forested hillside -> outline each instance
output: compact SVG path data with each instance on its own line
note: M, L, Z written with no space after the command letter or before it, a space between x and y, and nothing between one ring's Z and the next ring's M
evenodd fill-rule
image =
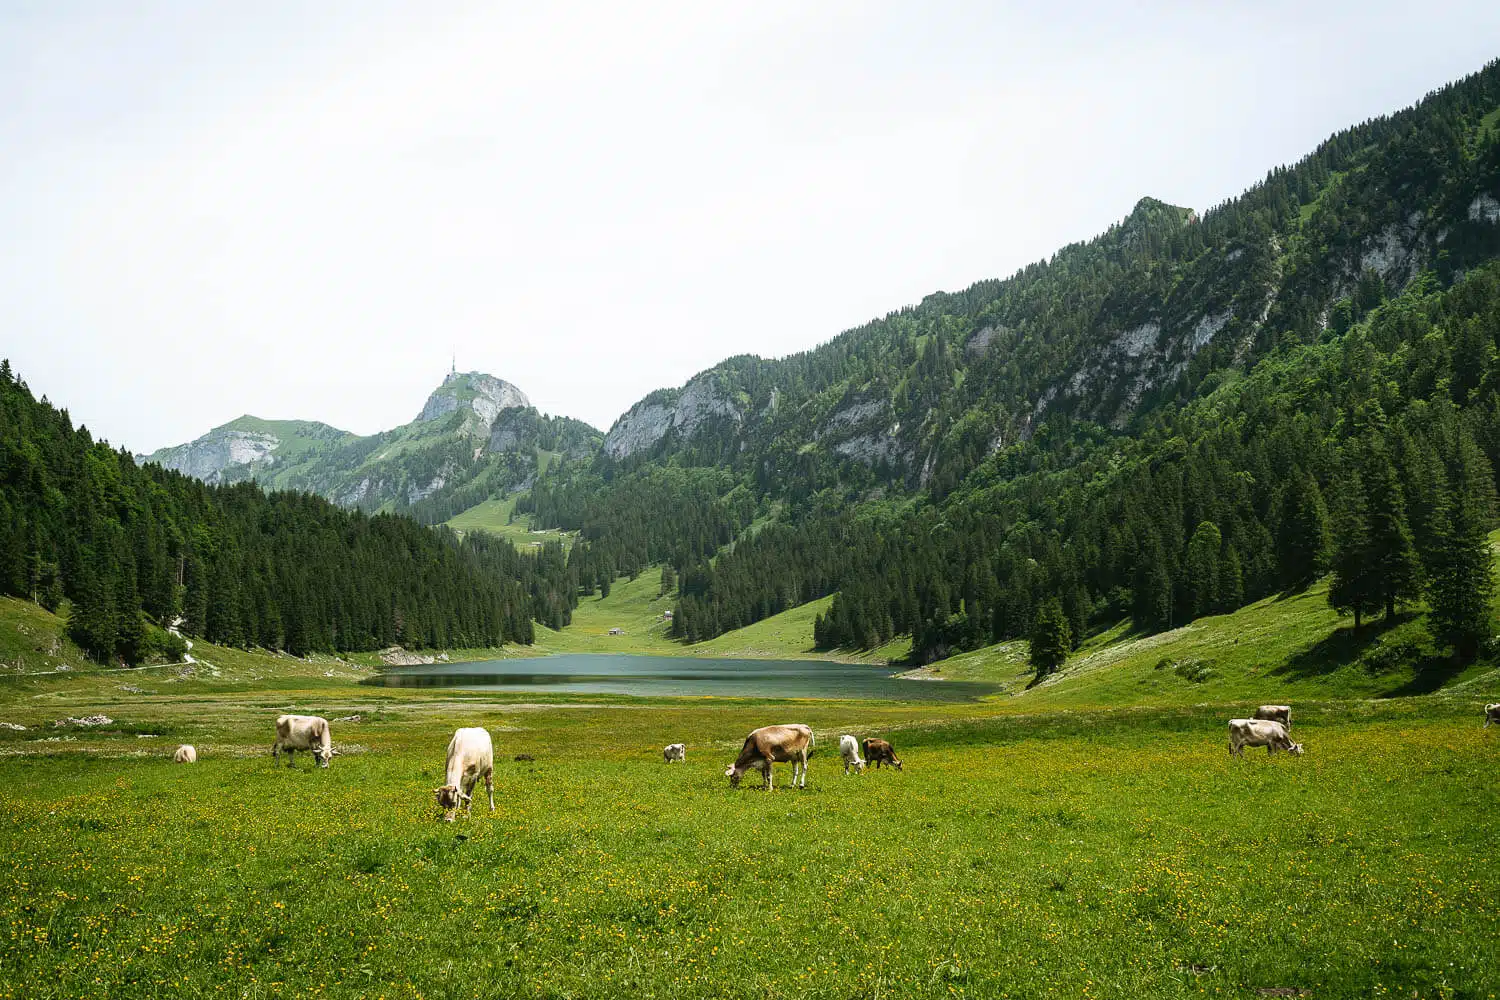
M53 611L67 601L72 638L100 660L136 662L171 650L174 641L163 628L181 617L182 631L225 645L255 645L292 652L366 650L399 643L411 646L486 646L532 640L534 617L557 627L567 621L577 593L560 544L522 555L508 544L480 536L458 541L450 532L424 527L407 517L345 511L318 497L292 492L265 493L251 482L214 487L154 464L144 466L72 425L66 411L36 399L6 362L0 362L0 592L32 599Z
M593 556L585 584L668 560L680 587L676 626L687 640L705 638L836 590L841 594L817 629L822 644L868 647L909 631L919 659L1063 625L1071 642L1095 624L1127 615L1148 631L1228 608L1335 570L1334 600L1361 619L1415 600L1431 600L1454 646L1469 654L1491 626L1476 610L1489 584L1478 551L1493 519L1494 469L1500 449L1500 63L1406 110L1341 132L1294 166L1277 168L1245 195L1198 215L1148 198L1098 240L1071 246L1009 278L930 298L789 359L734 358L677 388L648 395L613 426L592 471L541 481L521 505L544 524L579 530Z

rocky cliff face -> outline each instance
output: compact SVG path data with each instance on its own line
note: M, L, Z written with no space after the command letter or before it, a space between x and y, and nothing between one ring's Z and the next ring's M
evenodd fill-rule
M231 482L253 477L263 477L267 471L294 460L310 448L354 437L326 424L302 421L267 421L247 415L212 430L189 443L162 449L148 456L136 456L138 461L159 463L165 467L211 483Z
M704 425L716 419L726 419L742 425L745 415L740 405L717 386L711 373L705 373L688 382L681 390L670 390L650 395L617 420L605 439L602 450L612 458L620 459L648 450L666 437L669 432L675 432L679 441L687 442Z
M441 419L465 407L474 415L473 421L466 421L466 430L472 423L472 429L487 434L496 416L504 409L531 407L530 401L520 389L508 382L483 373L451 373L430 396L417 418L420 423Z

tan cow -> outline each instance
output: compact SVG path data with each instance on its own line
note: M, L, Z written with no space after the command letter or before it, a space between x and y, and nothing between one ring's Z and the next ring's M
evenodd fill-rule
M883 764L893 765L898 771L902 770L902 763L894 754L893 746L887 741L882 739L867 738L862 742L867 762L877 769Z
M1277 721L1250 719L1235 719L1229 721L1229 751L1231 755L1243 758L1243 749L1247 746L1253 747L1266 746L1269 756L1280 750L1284 750L1296 755L1303 754L1303 746L1292 741L1285 727Z
M1500 724L1500 703L1492 703L1485 706L1485 721L1484 728L1488 728L1493 723Z
M1263 705L1258 707L1253 717L1253 719L1278 722L1290 730L1291 707L1286 705Z
M765 790L772 790L772 763L790 761L793 765L792 785L805 788L808 755L813 743L813 733L809 726L798 724L765 726L752 731L747 737L735 762L726 769L725 776L729 778L732 787L737 787L746 770L757 769L763 774Z
M444 820L451 823L459 806L464 805L468 814L472 815L472 790L481 776L485 781L491 812L495 809L493 793L493 743L490 735L483 727L470 727L457 729L447 748L446 763L446 784L434 790L438 807L444 811Z
M292 715L280 715L276 721L277 740L273 745L273 759L279 760L280 751L286 750L289 768L294 766L294 751L299 750L310 750L320 767L328 767L333 753L329 725L326 719L316 716Z
M197 760L197 755L195 747L191 745L181 745L176 750L174 754L174 762L179 763L195 763Z

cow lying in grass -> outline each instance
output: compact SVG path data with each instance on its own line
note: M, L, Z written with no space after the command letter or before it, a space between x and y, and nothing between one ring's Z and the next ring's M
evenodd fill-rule
M792 785L805 788L808 753L813 743L813 735L809 726L799 724L764 726L751 732L747 737L735 762L726 769L725 776L729 778L732 787L738 787L746 770L759 769L763 775L765 791L772 790L772 763L791 762L793 766Z
M309 750L320 767L328 767L333 753L329 725L326 719L317 716L289 715L280 715L276 721L277 738L272 748L273 760L279 760L280 751L287 752L289 768L294 766L294 751L299 750Z
M468 814L472 815L472 792L480 777L485 781L491 812L495 809L493 793L493 744L489 733L484 728L471 727L457 729L447 748L445 773L446 784L434 790L438 807L444 811L444 821L452 822L459 807L464 806Z
M1269 756L1280 750L1284 750L1296 755L1303 754L1303 745L1293 742L1282 724L1274 721L1250 719L1235 719L1229 721L1229 751L1232 756L1243 757L1243 750L1246 746L1253 747L1266 746Z
M1290 725L1291 707L1286 705L1263 705L1258 707L1253 717L1254 719L1278 722L1290 731Z

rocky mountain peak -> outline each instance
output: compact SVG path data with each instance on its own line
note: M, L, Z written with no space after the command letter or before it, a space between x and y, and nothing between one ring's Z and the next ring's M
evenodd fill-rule
M440 419L456 411L462 406L473 410L483 429L487 430L500 411L514 407L526 408L531 406L529 399L519 388L505 381L481 372L458 373L454 371L447 375L440 386L432 392L416 420L424 422Z

